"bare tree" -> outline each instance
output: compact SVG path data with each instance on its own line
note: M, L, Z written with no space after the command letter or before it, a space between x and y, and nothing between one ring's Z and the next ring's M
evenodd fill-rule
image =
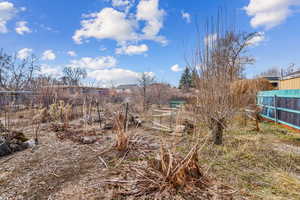
M55 102L58 98L59 97L58 92L56 86L60 84L61 82L54 77L53 77L49 75L39 75L38 77L34 78L32 86L33 86L32 90L37 92L38 95L35 96L36 102L44 107L48 107Z
M245 55L246 49L250 44L251 39L258 35L255 33L238 33L232 29L224 30L224 26L219 18L215 22L211 22L207 27L207 31L204 44L198 44L193 55L189 65L196 73L195 82L196 88L198 91L194 107L196 108L198 119L207 124L210 129L211 129L214 142L214 144L219 145L223 143L223 132L226 127L228 122L240 107L241 97L236 95L231 91L230 87L232 83L242 78L244 69L247 64L251 64L254 60L250 56Z
M160 105L167 104L170 99L171 99L172 93L172 88L168 84L161 82L156 82L158 83L151 84L149 87L149 94L150 102L156 104Z
M276 76L280 77L281 72L279 68L277 67L272 67L268 69L260 74L259 77L266 77L271 76L278 77Z
M138 83L143 100L143 110L145 111L147 110L148 102L148 90L149 84L150 86L153 82L154 83L155 78L151 74L144 72L138 80Z
M39 71L40 67L38 63L38 59L33 55L30 56L25 59L20 59L15 55L11 56L5 53L1 49L0 54L0 87L6 90L17 90L32 89L32 82L38 71Z
M86 70L82 68L72 67L65 67L63 70L63 75L62 80L65 85L73 85L77 86L79 85L81 80L85 78L86 78L87 74Z
M283 76L288 76L295 72L297 72L299 70L299 66L298 68L295 63L290 63L286 69L282 69L281 74Z

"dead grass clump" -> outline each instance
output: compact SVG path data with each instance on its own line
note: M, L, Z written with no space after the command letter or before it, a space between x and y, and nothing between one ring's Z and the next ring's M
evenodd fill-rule
M165 148L165 147L162 143L160 151L160 159L153 159L146 162L135 163L128 166L129 170L130 171L136 174L135 190L127 193L127 195L132 195L136 197L144 197L157 199L158 198L174 199L174 196L178 195L185 199L185 198L194 199L231 199L233 192L227 187L218 185L218 183L204 174L198 163L198 145L195 145L184 158Z
M263 79L259 78L260 79L246 79L234 81L230 86L230 90L235 96L239 96L243 97L243 105L255 105L257 91L263 91L275 89L267 79Z
M115 145L117 150L120 151L126 151L128 147L128 136L125 132L124 127L125 121L125 117L121 114L120 113L116 115L114 123L114 129L116 132L116 145Z

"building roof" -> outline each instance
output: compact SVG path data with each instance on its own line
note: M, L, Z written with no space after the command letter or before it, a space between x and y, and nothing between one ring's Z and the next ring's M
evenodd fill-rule
M89 89L104 90L108 90L108 88L90 87L92 86L83 86L67 85L50 85L46 86L43 87L47 88L80 88Z
M32 94L35 92L29 91L0 91L0 94Z
M279 81L280 79L280 77L278 76L262 76L262 78L264 78L270 81Z
M138 85L136 84L126 84L122 85L117 86L116 90L117 89L123 89L124 90L129 89L133 89L138 87Z

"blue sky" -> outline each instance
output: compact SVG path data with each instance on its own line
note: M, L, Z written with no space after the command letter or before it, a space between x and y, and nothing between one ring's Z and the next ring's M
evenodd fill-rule
M208 1L200 0L52 0L0 0L0 47L10 53L17 53L20 59L25 58L31 52L38 56L42 65L41 73L59 76L64 66L77 66L86 68L88 72L88 82L105 86L136 82L140 72L148 72L156 75L158 80L168 82L173 85L177 84L185 64L184 55L190 53L196 37L195 29L197 21L201 31L206 19L216 14L219 7L226 7L231 16L235 16L236 22L241 31L252 32L256 31L262 33L260 37L256 38L248 53L256 58L256 63L247 69L247 76L250 77L274 66L285 67L292 63L300 66L300 0L212 0Z

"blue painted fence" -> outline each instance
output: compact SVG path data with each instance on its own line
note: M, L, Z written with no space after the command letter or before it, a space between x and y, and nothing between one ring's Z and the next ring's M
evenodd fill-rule
M263 91L258 93L257 98L257 105L262 108L261 116L270 120L281 123L300 130L300 89L298 90L281 90Z

